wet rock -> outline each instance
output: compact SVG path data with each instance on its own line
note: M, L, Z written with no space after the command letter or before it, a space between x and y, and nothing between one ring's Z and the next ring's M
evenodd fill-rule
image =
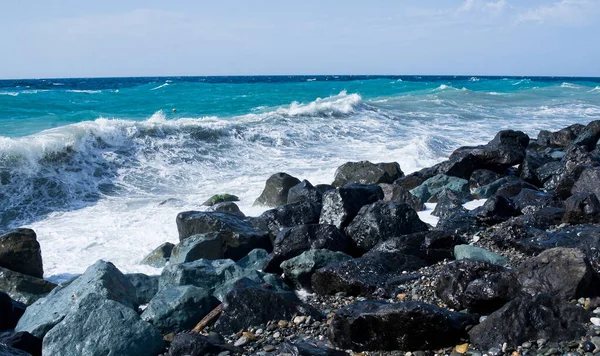
M329 340L336 346L343 348L355 350L430 350L456 345L465 334L465 327L476 323L476 318L468 314L455 313L427 303L411 301L394 304L388 302L367 300L352 304L338 311L334 317L330 326L328 334Z
M264 190L254 203L254 205L262 205L270 207L276 207L287 203L289 189L300 183L300 180L286 173L276 173L268 178Z
M27 353L32 356L42 356L42 339L36 337L26 332L8 332L4 333L0 333L0 345L4 345L8 347L23 351ZM4 355L0 350L0 355Z
M477 217L477 219L488 225L493 225L507 220L512 217L519 215L521 213L514 205L511 200L500 195L494 195L485 202L483 206L479 207L471 212Z
M16 229L4 234L0 235L0 266L11 270L38 278L43 278L43 271L41 251L35 232L30 229Z
M478 261L485 262L498 265L503 265L507 264L508 260L503 256L495 253L476 246L468 245L458 245L454 247L454 253L456 260L460 260L467 259Z
M224 193L226 194L218 194L214 195L203 203L201 204L204 206L213 206L220 203L227 202L232 202L239 201L239 197L230 194Z
M280 264L284 261L300 255L305 251L312 249L327 249L333 251L350 252L352 245L352 240L342 233L333 225L315 224L302 225L282 230L276 237L273 250L273 254L266 263L262 270L269 273L281 273Z
M433 230L462 235L473 235L480 231L484 230L487 226L474 216L472 212L462 213L458 211L456 212L458 213L447 216L442 216Z
M320 347L303 342L298 342L296 343L284 342L279 349L279 355L302 356L345 356L349 355L345 352L325 347Z
M544 251L537 256L526 261L515 270L519 283L521 284L524 291L532 295L540 293L548 293L562 300L569 300L581 297L591 297L600 295L600 288L598 275L594 272L588 260L583 252L577 249L561 248L555 248Z
M563 222L571 224L600 223L600 202L594 193L578 193L568 198L565 202L565 213L562 220Z
M30 305L39 299L48 295L57 285L43 279L37 278L0 267L0 290L2 290L9 294L12 298L27 305Z
M0 331L3 331L12 329L16 326L18 321L21 317L25 311L26 307L24 304L18 302L11 299L9 295L2 291L0 291Z
M353 240L358 249L366 252L378 243L393 237L417 232L428 231L428 226L420 220L415 210L405 203L391 202L386 203L381 201L370 205L363 206L357 215L345 230L346 234Z
M360 161L358 162L349 162L344 164L337 169L335 173L335 178L332 185L336 187L342 187L348 184L354 183L361 184L368 184L391 183L404 175L398 163L381 163L375 164L368 161Z
M523 162L519 168L520 174L520 178L527 182L536 186L542 186L543 184L537 174L536 170L543 165L552 161L554 159L547 154L531 150L528 150L525 157Z
M29 353L1 344L0 345L0 355L3 356L31 356Z
M438 193L444 190L449 190L460 196L470 196L469 183L467 180L447 175L440 174L428 179L418 187L411 190L411 193L423 201L428 201ZM432 202L437 202L437 198L436 200Z
M517 196L523 189L538 190L537 187L524 181L520 180L515 180L517 181L512 181L507 183L503 185L496 191L495 195L503 196L507 198L511 198Z
M246 217L240 209L238 205L233 202L221 202L223 203L218 203L208 208L207 211L224 212L236 215L242 217Z
M256 248L262 248L270 251L272 247L268 232L264 230L258 229L253 225L251 221L232 214L221 212L207 212L189 211L179 213L176 220L179 233L180 242L194 234L220 233L219 234L223 240L224 257L239 260L252 250Z
M477 169L470 175L469 182L470 188L479 188L490 184L502 178L501 174L485 169Z
M472 328L469 332L470 340L475 346L486 350L505 343L510 347L516 347L530 340L544 339L550 342L578 339L585 334L584 324L589 321L589 315L583 308L555 299L545 293L532 297L516 298L489 316L482 322Z
M438 217L443 218L447 218L458 215L467 213L469 211L462 206L466 202L465 199L448 190L442 190L438 195L438 202L435 207L431 214Z
M164 267L169 260L171 256L172 251L175 245L169 242L166 242L158 247L147 255L140 263L146 265L152 266L153 267L160 268Z
M585 126L578 124L574 124L555 132L549 132L544 130L539 133L538 138L538 143L542 145L556 147L566 147L570 145L585 128Z
M384 194L383 202L402 202L407 204L417 211L420 211L425 209L424 203L418 198L412 194L411 194L409 190L399 185L393 184L387 184L383 183L379 184Z
M336 189L333 185L327 184L319 184L315 185L315 188L321 192L323 194L331 190L335 190Z
M138 299L138 304L142 305L148 303L156 294L158 292L159 276L150 276L140 273L135 273L131 274L127 274L125 275L127 278L135 288Z
M226 234L218 232L211 233L196 234L186 238L174 247L170 259L170 264L175 264L194 261L200 259L222 259L225 257L226 243Z
M486 199L494 195L500 188L509 183L516 181L518 178L512 176L508 176L499 179L491 183L474 189L472 195L479 199Z
M300 255L285 261L280 265L283 271L286 279L290 281L297 290L304 289L308 291L312 291L311 278L315 271L328 265L352 259L352 257L342 252L337 252L324 249L315 249L304 252Z
M396 180L393 184L401 187L409 191L417 187L423 183L426 179L431 177L425 177L414 173L400 178Z
M162 334L173 332L179 332L192 329L197 323L221 302L204 289L198 287L187 285L189 286L179 286L161 290L149 303L148 306L141 315L142 319L152 324L159 329Z
M558 207L562 205L555 200L554 196L550 194L535 190L524 188L515 196L510 199L514 204L517 209L524 212L530 212L544 208L549 207Z
M322 195L323 193L316 188L307 180L304 180L288 190L287 204L298 202L306 201L318 204L322 204Z
M447 264L437 278L436 287L436 295L449 306L457 310L468 309L474 312L490 312L498 309L518 295L519 287L515 282L515 276L504 267L486 262L464 259Z
M339 229L343 229L348 226L364 205L371 204L384 198L382 189L376 185L363 185L353 184L325 193L323 197L323 206L319 222L322 224L329 224L334 225Z
M69 356L109 354L114 355L158 355L164 348L163 340L158 330L150 324L142 320L135 311L115 301L106 299L95 294L88 294L67 314L65 318L48 332L43 339L43 346L42 351L44 355L60 355Z
M278 208L266 211L257 219L260 223L259 226L263 227L270 232L272 238L278 234L283 229L294 226L319 223L322 205L306 201L302 201L280 206Z
M583 193L591 193L595 194L598 199L600 199L600 184L597 182L600 182L600 167L594 167L592 168L588 168L583 170L581 174L577 180L574 184L572 190L572 194Z
M264 265L269 258L269 254L266 250L262 249L256 249L251 251L248 255L236 262L236 264L241 267L245 269L257 270L261 270Z
M596 120L591 122L581 131L577 137L573 142L576 145L584 147L588 151L592 151L596 148L598 141L600 138L600 120Z
M27 308L25 313L16 327L16 331L26 331L41 338L58 323L62 321L76 303L92 293L104 298L116 301L133 311L138 309L138 298L135 287L131 283L112 263L100 260L90 267L80 276L64 287L55 288L47 297L40 299Z
M248 279L241 279L235 283L233 290L226 295L223 301L223 310L221 315L215 325L215 329L219 332L224 333L233 333L247 328L251 326L265 324L271 320L289 320L296 315L310 316L314 319L319 320L322 318L322 314L311 306L300 301L293 292L276 290L256 283Z
M184 355L195 356L211 355L212 354L216 355L225 352L237 353L241 354L245 351L240 348L232 346L206 336L194 333L180 333L175 336L170 345L169 349L168 356L180 356Z

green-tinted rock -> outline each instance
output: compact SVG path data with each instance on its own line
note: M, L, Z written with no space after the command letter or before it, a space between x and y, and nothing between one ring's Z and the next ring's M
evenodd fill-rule
M300 182L300 180L286 173L277 173L270 176L266 182L264 190L254 203L255 206L259 205L271 207L276 207L287 203L287 199L289 190Z
M224 193L226 194L218 194L214 195L203 203L202 205L205 206L211 206L224 202L232 202L239 201L239 197L230 194Z
M55 284L45 280L9 270L0 267L0 289L6 292L11 298L24 304L29 305L46 296L57 286Z
M440 174L428 179L419 186L409 191L424 202L436 202L429 200L433 198L444 189L453 191L458 195L465 195L470 196L469 182L464 179L442 174Z
M164 267L169 260L173 249L175 245L171 243L167 242L158 247L145 257L140 263L154 267L160 268Z
M262 249L254 249L245 257L236 262L237 264L243 268L248 269L261 270L268 258L269 254L266 250Z
M513 177L503 177L487 185L476 188L473 190L473 194L476 198L481 199L486 199L490 197L496 193L501 187L507 183L513 182L517 179Z
M313 250L309 250L298 256L285 261L281 265L286 279L290 280L296 289L305 289L311 292L311 278L316 270L331 264L352 259L352 257L342 252L336 252L324 249L317 249Z
M505 257L490 251L475 246L469 245L456 245L454 248L454 253L456 260L469 259L479 261L486 262L498 265L505 265L508 261Z
M206 233L193 235L183 240L174 247L170 259L170 263L173 264L196 261L202 258L214 260L215 259L220 259L224 257L224 243L223 234L219 233Z

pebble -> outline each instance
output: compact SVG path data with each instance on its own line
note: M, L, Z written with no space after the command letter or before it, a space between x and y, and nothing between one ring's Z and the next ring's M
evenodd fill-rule
M593 352L596 348L596 347L593 342L587 341L585 342L584 342L582 346L583 346L583 350L586 352Z
M281 337L281 333L280 332L276 332L273 334L273 338L278 339Z
M275 346L271 345L267 345L263 347L263 351L267 352L271 352L276 350Z
M594 317L590 319L591 323L597 326L600 326L600 318L596 317Z
M491 348L488 350L488 354L491 356L497 356L501 355L502 352L500 348L499 348L493 347L495 348Z
M454 351L460 354L464 354L467 350L469 345L468 343L463 343L465 344L462 344L455 346Z
M241 347L247 345L250 341L247 337L243 336L242 335L234 344L234 346L239 347Z
M286 328L288 326L288 322L284 320L280 320L277 324L280 328Z
M260 329L256 330L255 334L258 336L263 334L264 332L264 330L263 329Z
M532 343L530 342L526 342L522 344L522 348L527 349L528 349L532 347Z
M596 308L593 312L595 314L600 314L600 308Z
M545 339L538 339L536 342L539 348L543 347L547 342L547 340Z
M306 317L304 316L297 316L293 319L293 323L297 325L302 324L306 321Z

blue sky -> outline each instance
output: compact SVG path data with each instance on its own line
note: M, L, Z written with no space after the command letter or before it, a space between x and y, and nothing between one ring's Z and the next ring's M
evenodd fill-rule
M600 76L600 0L387 0L355 1L311 0L295 1L269 0L239 1L225 0L214 1L172 0L168 1L106 0L101 1L61 0L0 0L0 78L190 75L319 74L439 74Z

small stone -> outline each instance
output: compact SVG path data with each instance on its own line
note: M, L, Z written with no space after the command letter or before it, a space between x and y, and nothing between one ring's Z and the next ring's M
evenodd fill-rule
M558 349L554 348L551 348L547 350L545 354L547 356L557 354L559 352Z
M596 347L593 342L587 341L585 342L584 342L582 346L583 346L583 350L586 352L593 352L596 348Z
M363 353L353 353L353 356L366 356L366 353L362 352Z
M278 339L281 337L281 333L280 332L276 332L273 334L273 338Z
M255 334L249 332L246 332L242 333L242 336L247 338L250 341L255 341L256 339L256 338Z
M250 341L247 337L243 336L242 335L234 344L234 346L239 347L241 347L247 345Z
M288 326L288 322L284 320L280 320L277 325L281 328L286 328Z
M509 345L505 342L504 344L503 342L502 348L502 352L505 353L506 353L508 346Z
M306 321L306 316L297 316L293 319L293 323L297 325L302 324Z
M408 295L405 293L400 293L402 294L399 294L395 297L399 300L402 301L406 299Z
M268 352L272 352L276 350L275 346L271 345L267 345L263 347L263 351Z
M487 316L481 316L479 319L479 323L480 323L484 322L487 318Z
M533 346L531 342L525 342L522 344L522 348L527 349L531 348Z
M171 342L172 342L175 336L175 334L173 333L168 333L163 336L163 340L170 343Z
M591 323L597 326L600 326L600 318L596 317L594 317L590 319Z
M488 355L493 356L497 356L501 355L502 352L500 348L499 348L493 347L495 348L490 348L488 351Z
M255 335L256 335L258 336L263 334L264 332L264 330L262 329L257 329L255 333Z
M462 344L455 346L454 350L456 353L463 354L467 351L469 344L467 343L463 343L465 344Z
M545 339L538 339L536 342L539 348L543 347L547 342L547 340Z

